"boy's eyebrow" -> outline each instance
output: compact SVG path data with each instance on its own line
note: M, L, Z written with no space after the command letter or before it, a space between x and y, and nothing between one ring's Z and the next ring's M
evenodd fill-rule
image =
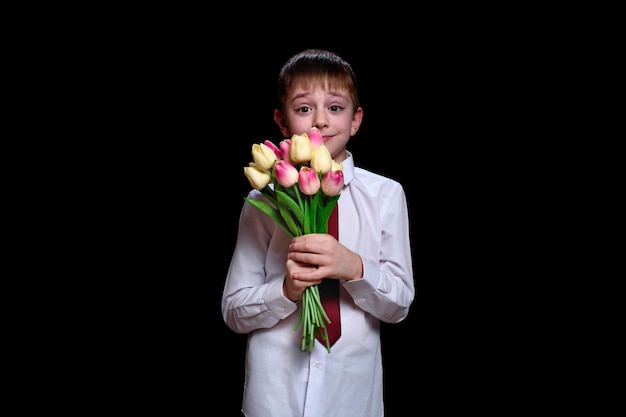
M310 92L302 92L304 93L299 93L294 95L293 98L294 99L301 98L299 97L304 97L310 94Z
M349 99L350 95L345 92L338 90L339 91L333 90L329 91L327 91L328 94L338 97L346 99ZM292 99L298 99L296 98L304 97L311 94L311 90L308 90L303 92L295 94Z

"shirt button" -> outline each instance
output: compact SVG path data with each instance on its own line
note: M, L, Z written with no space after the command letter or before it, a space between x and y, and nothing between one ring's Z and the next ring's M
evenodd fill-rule
M314 366L316 368L320 368L322 365L323 364L319 361L315 361Z

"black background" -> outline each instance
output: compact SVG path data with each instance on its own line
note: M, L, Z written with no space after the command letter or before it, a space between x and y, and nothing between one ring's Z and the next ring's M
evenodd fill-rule
M32 415L33 409L80 415L128 413L157 416L190 416L203 415L240 416L246 336L232 333L221 320L220 298L236 235L239 212L249 187L241 169L250 161L250 146L265 139L282 140L273 119L275 81L281 65L294 53L310 47L334 50L351 63L357 75L364 116L361 129L348 145L356 164L400 181L405 188L410 213L416 296L408 317L402 323L382 326L387 417L406 415L406 410L457 407L458 403L445 402L449 392L465 404L479 399L463 394L481 366L481 356L492 351L484 321L489 312L464 296L470 284L465 271L476 271L483 255L475 244L498 233L477 224L476 203L483 191L474 182L486 175L482 154L486 141L469 142L460 132L472 127L480 110L466 111L475 89L458 66L469 64L465 58L440 60L442 54L426 42L410 42L390 48L387 42L317 41L311 36L291 44L252 37L239 44L221 42L219 35L206 43L190 36L135 38L101 61L94 59L75 85L75 97L90 97L78 103L72 136L79 138L69 157L62 152L49 176L38 176L38 197L28 223L27 256L18 249L20 270L3 293L7 347L6 380L11 415Z

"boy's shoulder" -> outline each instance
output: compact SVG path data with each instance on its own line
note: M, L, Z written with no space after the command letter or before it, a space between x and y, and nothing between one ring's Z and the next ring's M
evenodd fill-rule
M400 184L399 181L380 173L371 170L366 168L360 167L355 167L354 170L356 178L375 181L383 183L387 183Z

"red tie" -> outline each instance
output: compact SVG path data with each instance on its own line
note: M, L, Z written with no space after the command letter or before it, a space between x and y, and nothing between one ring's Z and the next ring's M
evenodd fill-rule
M325 311L331 322L326 324L330 345L332 346L341 335L340 309L339 304L339 280L335 279L323 279L321 284L318 285L321 301ZM334 207L328 222L328 233L338 239L338 203ZM326 343L322 338L321 334L318 331L317 338L325 347Z

